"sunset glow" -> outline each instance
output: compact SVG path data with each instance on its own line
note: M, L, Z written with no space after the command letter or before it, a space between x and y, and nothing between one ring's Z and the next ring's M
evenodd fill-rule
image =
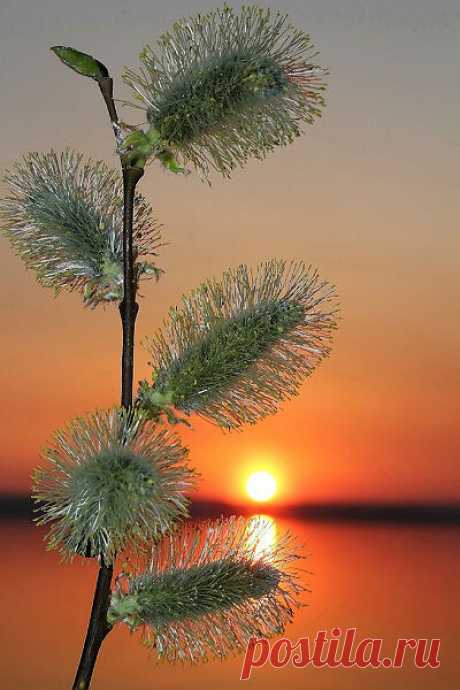
M265 471L261 471L251 475L248 480L246 486L247 492L251 499L258 502L265 502L270 500L275 495L277 487L277 483L273 475Z

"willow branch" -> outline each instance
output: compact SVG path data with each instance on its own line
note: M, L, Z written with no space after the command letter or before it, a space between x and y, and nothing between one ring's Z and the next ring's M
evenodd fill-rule
M134 359L134 344L135 326L138 309L136 301L137 281L134 264L133 239L133 222L135 191L137 183L143 175L143 169L124 165L122 160L124 198L123 221L123 261L124 295L120 307L122 326L122 341L121 378L122 386L121 403L123 407L128 408L132 406L132 394ZM106 565L102 558L101 561L88 628L80 661L72 690L86 690L90 687L94 666L102 643L112 627L106 619L110 600L113 565ZM113 97L113 80L109 77L99 80L99 86L104 99L116 138L119 133L118 117Z

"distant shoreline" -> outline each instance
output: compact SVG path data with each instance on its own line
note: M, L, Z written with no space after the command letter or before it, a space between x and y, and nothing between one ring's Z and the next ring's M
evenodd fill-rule
M325 521L376 522L404 524L443 524L460 525L460 503L360 503L356 502L342 503L314 503L291 506L272 506L268 504L238 505L231 505L221 502L200 500L191 502L191 517L212 517L231 514L252 515L256 513L267 513L273 516ZM31 520L33 515L33 504L30 497L23 495L0 495L0 519L20 519Z

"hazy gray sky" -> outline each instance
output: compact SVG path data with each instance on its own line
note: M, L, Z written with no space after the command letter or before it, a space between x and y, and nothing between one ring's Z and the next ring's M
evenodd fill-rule
M287 409L286 414L228 441L201 426L193 445L203 448L207 464L213 451L244 463L244 452L281 452L290 437L287 454L293 461L291 484L304 472L303 456L308 448L308 481L313 496L451 496L460 491L456 458L460 444L458 427L460 326L456 315L459 295L459 191L460 117L459 56L460 5L457 0L281 0L273 6L289 12L293 22L310 32L320 52L319 61L331 70L324 118L293 145L236 173L230 182L216 180L211 191L194 176L178 180L151 168L141 185L165 227L166 246L159 262L168 272L158 287L148 285L138 335L151 334L169 305L209 274L220 275L225 267L244 261L255 263L268 256L300 257L318 266L325 277L337 284L344 316L333 356L306 386L300 400ZM124 65L135 66L144 42L151 42L177 18L211 8L213 4L135 0L2 0L0 15L0 68L1 92L0 169L27 151L70 146L117 166L105 111L94 85L65 69L47 48L55 44L71 45L96 56L109 66L115 79ZM2 239L0 243L0 296L3 313L13 325L2 337L2 350L9 359L0 387L8 403L3 449L14 470L11 486L25 485L38 448L52 429L71 415L113 401L118 387L118 325L112 312L84 313L75 297L54 298L38 287ZM8 430L20 428L23 413L29 418L27 432L12 434ZM147 375L145 353L138 358L138 377ZM116 85L117 96L127 92Z

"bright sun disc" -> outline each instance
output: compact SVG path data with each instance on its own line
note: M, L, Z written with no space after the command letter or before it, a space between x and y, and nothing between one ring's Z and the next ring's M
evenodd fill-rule
M262 502L270 500L275 494L277 486L276 481L270 473L263 471L252 474L248 479L246 487L248 495L255 501Z

